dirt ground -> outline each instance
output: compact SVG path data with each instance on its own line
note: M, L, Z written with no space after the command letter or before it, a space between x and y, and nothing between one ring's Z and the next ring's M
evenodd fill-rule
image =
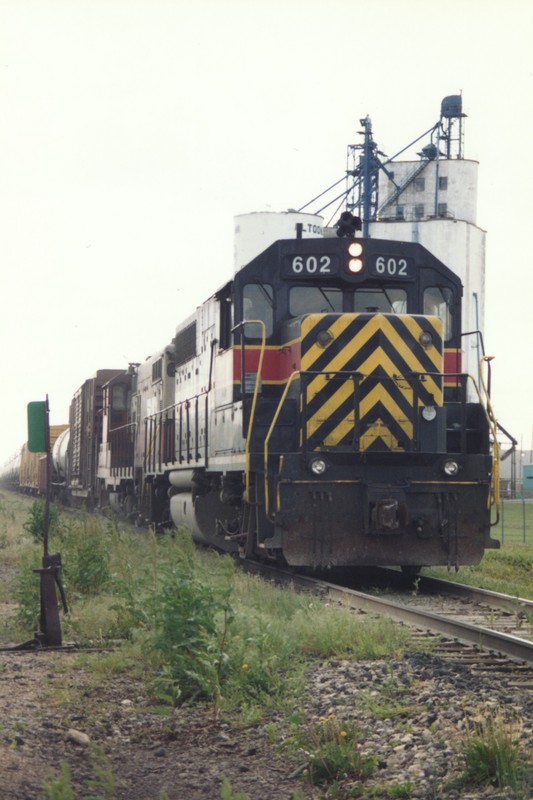
M223 716L215 721L211 708L182 706L172 715L155 706L143 683L125 674L108 673L101 677L77 651L0 651L0 800L246 800L342 800L363 796L375 798L407 797L418 800L491 800L512 796L489 786L466 792L449 788L462 769L457 755L469 720L487 718L503 710L519 720L523 751L530 753L533 740L533 698L521 696L503 682L480 678L474 671L419 652L407 653L396 661L356 662L338 660L310 664L307 693L300 709L306 719L316 721L332 713L347 713L364 735L363 746L377 759L377 772L360 792L353 780L335 788L312 786L304 777L308 760L305 752L279 748L271 733L287 730L283 712L268 714L253 726L245 727ZM386 718L373 712L371 698L387 698L391 685L396 686L393 700L407 711ZM0 581L9 581L11 570L0 562ZM13 606L0 603L0 620ZM408 784L410 793L397 793ZM232 789L222 790L226 780Z
M459 755L462 740L473 719L484 720L505 709L521 722L517 730L524 752L530 752L533 733L533 701L503 683L498 687L467 669L422 652L407 653L396 661L353 662L337 660L314 664L308 676L308 692L301 709L307 720L348 712L364 735L363 747L377 758L377 771L364 785L347 777L335 786L312 786L305 778L307 755L301 750L278 749L269 733L287 729L281 717L271 713L248 729L222 717L215 721L211 709L180 707L173 717L156 708L141 684L124 675L109 674L98 679L75 652L38 652L0 653L0 800L327 800L369 797L376 798L407 797L413 800L489 800L532 797L526 788L517 794L488 785L467 790L452 787L461 770ZM362 702L362 696L379 698L393 681L403 709L400 713L378 716ZM61 787L61 772L68 763L69 775ZM55 783L55 793L44 791ZM223 790L224 778L231 788Z
M99 679L91 669L80 666L80 654L72 651L0 652L0 800L44 800L47 796L45 787L56 783L53 800L69 800L73 796L63 788L71 783L75 800L92 796L109 800L199 800L203 798L219 799L224 778L228 781L234 793L243 792L252 800L276 800L293 797L295 791L300 799L314 797L313 790L299 779L301 760L278 756L265 731L268 719L252 731L232 726L224 719L214 720L212 710L201 707L178 709L173 717L156 706L143 684L123 675L109 674ZM6 586L10 584L15 569L0 560L0 583ZM0 620L13 612L13 602L0 602ZM71 778L61 778L65 763ZM0 640L0 648L10 644Z
M62 762L68 763L76 799L91 795L138 800L220 798L223 776L227 778L234 792L241 791L258 800L275 800L292 797L298 789L301 797L316 797L311 788L297 778L301 762L277 756L267 739L263 726L250 731L236 729L223 721L214 722L211 710L183 708L178 711L174 720L157 713L142 687L123 677L111 677L98 684L91 672L75 668L78 654L40 651L35 653L0 653L0 799L37 800L45 797L44 786L51 776L60 776Z

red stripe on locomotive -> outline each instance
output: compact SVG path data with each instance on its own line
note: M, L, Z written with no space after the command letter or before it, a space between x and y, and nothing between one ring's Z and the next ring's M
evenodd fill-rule
M262 370L262 377L263 383L280 383L288 379L290 375L301 367L301 341L294 341L279 347L267 347L264 354ZM444 353L444 375L454 375L461 372L461 351L457 349L446 349ZM260 347L253 345L245 347L245 373L257 373L260 353ZM233 374L235 383L241 383L241 347L236 345L233 349ZM449 378L444 380L446 386L455 386L457 381L453 378Z
M454 349L445 349L444 354L444 375L453 375L461 373L461 368L462 360L461 351L458 349L452 348ZM452 386L457 386L457 378L445 378L444 385L449 387Z
M288 344L277 347L266 347L262 367L262 383L281 383L287 380L293 372L300 369L301 361L301 341L294 341ZM260 354L260 347L254 346L245 346L245 373L257 373ZM233 347L234 382L241 383L241 363L242 359L241 346Z

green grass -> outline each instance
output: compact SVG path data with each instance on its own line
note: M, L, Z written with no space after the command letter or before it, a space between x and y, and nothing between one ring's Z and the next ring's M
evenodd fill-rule
M173 705L195 698L209 699L218 708L239 708L252 719L265 707L279 707L295 701L302 688L304 668L312 657L372 658L399 656L409 644L410 633L387 619L358 618L346 609L325 605L316 597L281 588L238 570L230 557L194 548L187 534L163 537L122 527L115 522L88 515L62 514L50 534L50 551L61 551L63 563L62 575L70 608L68 616L60 616L64 641L75 640L81 647L123 641L123 653L132 648L139 668L144 669L155 695ZM33 523L41 514L33 500L10 495L0 507L0 528L6 530L6 550L17 565L10 596L17 599L16 616L3 621L0 636L7 641L24 641L38 627L39 581L33 570L42 556L42 547L36 539ZM127 669L128 657L117 660Z
M212 707L214 718L223 713L237 724L247 726L260 720L272 708L287 714L298 710L305 687L305 671L312 659L400 657L411 644L410 632L388 620L356 616L345 609L324 604L318 597L285 589L239 571L230 557L195 548L185 533L162 537L123 528L114 521L81 515L62 514L50 535L50 551L60 550L71 613L61 617L64 640L75 639L81 646L113 642L113 648L106 654L87 653L79 658L77 667L92 672L96 683L117 672L143 680L155 703L167 708L170 730L179 718L178 705L199 701ZM5 530L5 549L12 554L13 588L17 601L17 614L2 625L0 635L9 641L26 639L35 628L39 609L38 580L32 569L43 555L34 528L41 515L31 499L22 503L15 497L0 505L0 528ZM357 733L349 723L330 723L315 729L302 719L302 733L313 741L314 753L308 764L309 779L321 784L347 772L362 780L373 770L372 757L361 758L356 747ZM44 788L48 800L71 800L71 779L67 765L58 774L50 775ZM108 764L97 757L90 787L99 791L99 797L113 797L113 776ZM76 701L76 691L54 692L47 702L67 707ZM244 797L225 782L222 787L222 797Z
M364 738L364 734L355 727L352 721L339 718L335 714L331 714L302 729L292 744L298 747L307 755L307 768L308 778L311 783L319 785L332 782L341 777L363 782L374 773L378 759L371 755L362 755L359 748L360 741Z
M459 782L464 786L492 786L500 789L507 788L509 797L525 799L531 797L530 792L532 775L531 754L523 752L520 747L520 736L522 725L519 719L504 719L500 712L470 724L467 728L462 745L462 753L464 761L464 769Z
M519 499L515 500L507 499L503 499L500 505L500 520L492 529L492 537L500 540L504 545L513 544L518 544L527 545L533 548L533 500L525 500Z
M487 550L479 566L461 566L457 572L449 572L445 567L424 568L423 573L425 575L451 580L456 580L465 584L528 599L533 599L533 546L511 545L506 544L499 550Z
M0 558L4 567L13 567L18 563L21 556L32 542L32 536L23 526L27 521L33 501L32 498L0 490ZM4 597L0 587L0 597Z
M422 574L445 579L454 579L465 584L528 599L533 599L533 501L513 500L502 500L499 523L491 529L491 537L500 541L500 550L486 550L480 565L474 566L461 566L457 572L451 572L445 567L424 568Z

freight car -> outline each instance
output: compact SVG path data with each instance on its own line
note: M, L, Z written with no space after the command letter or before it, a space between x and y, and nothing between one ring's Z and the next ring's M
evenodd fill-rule
M19 490L20 474L21 450L19 449L6 461L0 470L0 486L12 490Z
M68 425L50 425L50 440L52 472L50 486L52 500L58 500L66 505L82 506L90 510L94 507L98 458L102 439L102 418L103 388L114 376L122 374L123 369L99 369L95 375L85 381L75 393L70 405ZM44 453L30 452L25 443L21 449L0 472L0 484L33 494L44 494L47 486L46 466L47 460Z
M29 494L39 495L46 491L47 483L47 461L45 453L30 452L25 443L20 450L7 463L0 472L0 483L9 488L14 488ZM49 433L50 437L50 446L55 449L57 443L68 431L68 425L51 425ZM55 462L53 462L51 480L56 486L58 478L55 467Z
M90 510L94 507L94 501L98 460L102 437L103 424L102 413L104 385L124 371L121 369L101 369L92 377L87 379L75 393L70 406L69 417L69 436L63 463L61 459L61 452L56 452L58 473L63 469L65 474L65 487L63 493L63 498L75 505L83 505Z
M294 214L294 235L273 241L262 236L261 253L249 253L231 278L178 327L168 344L146 361L112 374L102 386L101 407L93 406L102 427L86 455L89 472L98 446L98 468L86 478L87 497L156 526L186 525L198 542L245 555L306 567L397 565L412 571L423 565L477 564L486 548L499 546L490 536L491 483L495 474L490 441L496 439L492 419L471 376L461 373L461 282L453 272L418 243L356 238L354 219L345 214L336 236L322 236L312 215ZM71 419L71 487L75 478L75 463ZM290 213L283 224L293 226Z

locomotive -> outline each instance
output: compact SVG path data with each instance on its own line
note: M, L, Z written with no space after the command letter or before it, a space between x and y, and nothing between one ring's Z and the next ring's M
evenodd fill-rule
M140 522L162 527L171 524L188 527L197 542L248 557L314 569L374 565L398 566L409 572L428 565L478 564L485 549L500 546L490 537L492 484L496 472L490 445L497 440L489 405L471 376L461 372L461 280L419 243L357 237L356 224L339 226L336 235L321 236L304 223L284 217L293 234L270 242L237 267L235 275L179 325L170 343L145 361L123 369L101 370L75 394L70 413L70 440L57 471L63 492L89 504L112 508Z

